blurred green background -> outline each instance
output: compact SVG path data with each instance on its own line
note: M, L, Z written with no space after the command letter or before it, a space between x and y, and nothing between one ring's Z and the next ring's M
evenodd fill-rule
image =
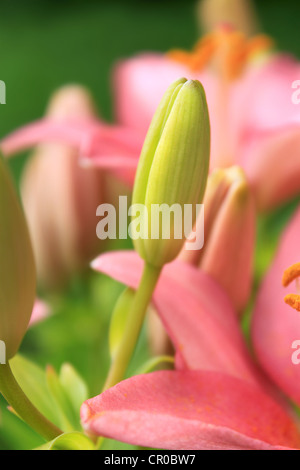
M2 0L0 20L1 66L0 79L5 81L7 89L7 105L0 105L0 136L2 137L19 126L41 117L51 94L55 89L67 83L81 83L91 90L102 116L108 120L113 120L113 96L110 84L110 74L112 66L118 59L127 57L144 50L166 51L175 47L190 48L200 35L195 15L195 2L190 0L178 1L117 1L73 0ZM112 307L122 287L103 276L92 274L89 279L75 279L64 296L57 296L51 299L54 312L53 317L29 331L22 345L22 352L41 366L51 363L58 369L63 362L70 361L90 384L91 394L99 392L108 364L107 341L107 327ZM274 38L279 49L292 53L300 58L299 24L300 12L299 0L256 0L255 3L263 31ZM262 272L272 256L280 230L294 208L294 203L259 222L258 228L260 239L256 255L258 273ZM39 445L42 441L24 425L6 411L3 399L1 405L0 449L26 449ZM13 160L10 164L17 182L25 160L22 156ZM139 364L148 353L143 339L137 356Z

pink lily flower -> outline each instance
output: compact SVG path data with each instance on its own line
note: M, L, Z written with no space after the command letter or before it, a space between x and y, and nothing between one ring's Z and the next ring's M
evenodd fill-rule
M248 40L240 33L224 28L201 39L195 46L192 52L177 50L167 54L151 53L144 53L117 64L114 73L114 79L116 116L119 123L144 132L148 125L165 88L176 78L184 76L200 80L205 89L210 113L212 142L211 149L211 164L212 168L236 165L243 167L254 190L258 207L262 210L273 208L298 194L300 190L298 149L300 138L300 107L292 103L292 84L300 74L300 64L294 59L286 55L266 53L270 44L266 37L258 37Z
M245 345L235 313L226 295L221 288L210 276L183 262L177 260L165 266L153 297L153 302L176 350L176 370L155 372L150 374L133 377L120 383L97 397L90 399L82 405L81 417L84 428L89 432L143 446L173 449L275 449L300 448L300 433L284 402L262 374L252 359ZM92 263L92 267L134 288L138 285L143 263L134 252L115 252L104 254Z

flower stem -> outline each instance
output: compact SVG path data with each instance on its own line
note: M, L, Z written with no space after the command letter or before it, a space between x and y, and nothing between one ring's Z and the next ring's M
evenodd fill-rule
M145 263L143 274L138 289L135 294L130 311L123 337L118 349L115 357L111 365L107 379L105 383L103 391L115 385L123 379L137 342L143 323L148 305L150 301L161 272L161 268L157 268Z
M52 440L62 434L64 433L41 414L27 397L17 382L8 363L0 365L0 391L4 397L18 415L22 419L40 435L48 441Z

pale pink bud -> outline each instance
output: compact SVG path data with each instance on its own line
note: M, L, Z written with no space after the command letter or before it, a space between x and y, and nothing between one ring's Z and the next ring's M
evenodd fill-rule
M204 226L205 238L203 250L191 251L184 250L181 254L181 258L199 267L210 275L222 286L229 296L238 313L242 311L248 301L251 289L252 273L252 267L255 239L255 209L253 197L242 170L236 166L228 169L220 169L215 171L210 175L204 200Z
M82 168L79 164L79 155L75 148L64 143L51 141L40 144L29 161L25 170L22 183L22 194L34 248L39 280L45 287L56 287L65 281L71 273L84 267L88 262L98 252L99 242L96 236L96 208L102 202L103 194L103 188L102 179L98 169L92 168ZM88 93L83 87L73 85L64 87L53 95L47 113L47 119L59 122L66 120L87 123L95 118L93 103Z

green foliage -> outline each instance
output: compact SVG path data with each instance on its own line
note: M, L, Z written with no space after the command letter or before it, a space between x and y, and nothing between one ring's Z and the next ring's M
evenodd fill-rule
M55 439L54 440L36 448L35 450L94 450L94 445L88 437L81 433L77 432L78 433L67 433L60 436Z

